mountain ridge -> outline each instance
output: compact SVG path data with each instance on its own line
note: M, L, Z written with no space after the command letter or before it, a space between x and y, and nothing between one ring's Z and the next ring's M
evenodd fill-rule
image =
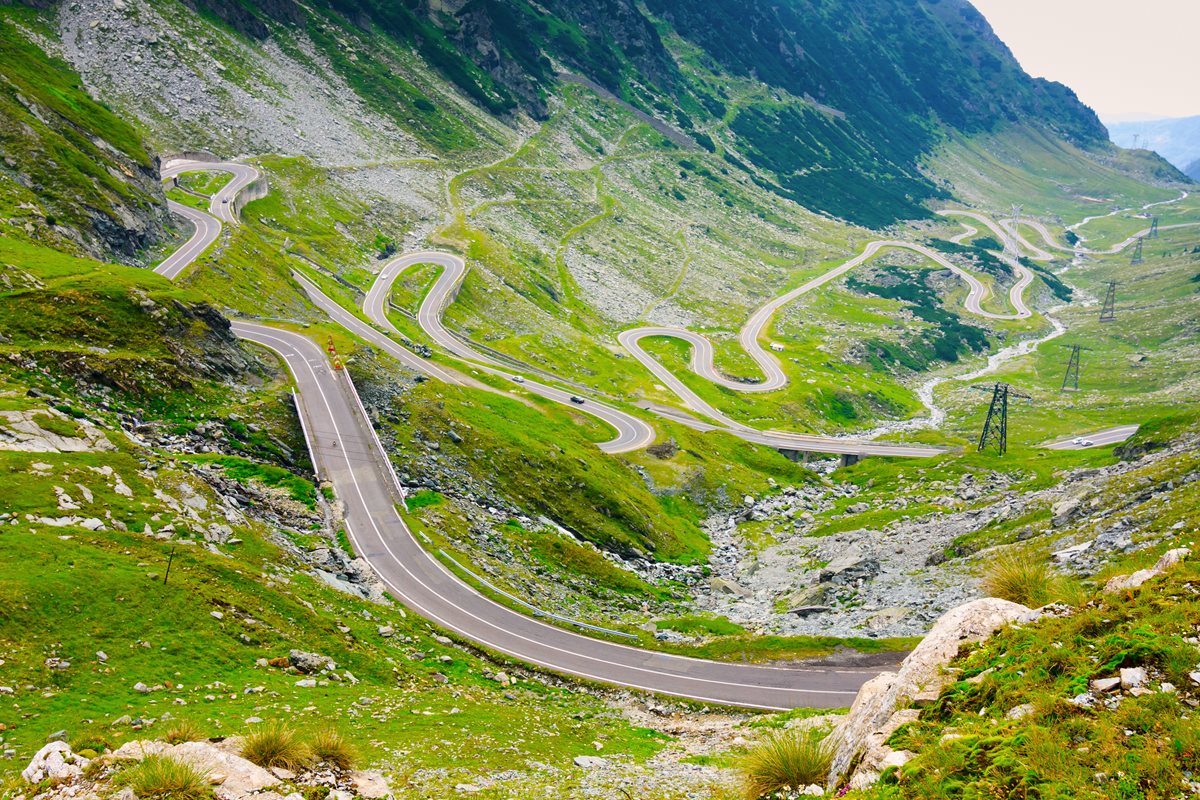
M926 202L944 198L943 192L917 166L949 130L969 135L1016 124L1035 124L1084 148L1103 152L1108 135L1096 116L1066 86L1028 76L978 11L967 0L915 0L901 5L875 0L867 8L796 0L777 5L741 0L727 7L700 0L669 4L656 0L643 7L621 0L594 3L560 0L537 7L514 0L483 0L471 3L391 5L369 0L322 0L303 13L292 0L247 1L236 4L191 0L193 6L255 39L268 40L274 31L305 30L319 43L318 30L345 26L378 31L399 45L410 47L484 110L505 118L524 113L544 120L547 94L557 91L559 63L684 132L707 149L720 152L770 190L810 208L877 229L903 218L927 217ZM724 75L751 79L788 97L787 108L767 99L732 100ZM334 69L354 85L365 79L378 90L396 78L344 60L327 44ZM411 85L393 88L397 121L427 113L429 99ZM698 50L699 58L681 54L680 45Z

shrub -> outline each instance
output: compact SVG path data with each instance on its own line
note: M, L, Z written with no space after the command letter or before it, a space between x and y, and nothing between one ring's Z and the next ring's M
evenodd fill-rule
M819 731L811 730L803 731L785 730L770 735L757 744L744 758L741 767L744 784L744 793L747 800L754 800L770 793L788 789L800 789L812 783L823 784L831 765L832 751Z
M984 576L982 587L990 596L1036 608L1043 606L1056 598L1062 585L1059 576L1055 574L1045 560L1012 551L1008 551L998 556L988 568Z
M205 800L213 796L207 773L188 764L167 756L152 755L147 757L138 764L120 773L115 781L131 788L138 798L162 798L172 800Z
M310 763L313 755L308 745L302 741L293 729L279 723L270 723L257 728L245 737L242 747L242 756L248 760L265 768L280 767L290 770L296 770Z
M354 745L333 728L326 728L317 732L312 738L310 743L312 754L317 760L342 769L348 769L352 768L358 756Z
M178 744L184 742L199 741L207 739L208 735L199 724L192 720L183 719L175 722L172 726L167 729L163 737L165 741L171 744Z

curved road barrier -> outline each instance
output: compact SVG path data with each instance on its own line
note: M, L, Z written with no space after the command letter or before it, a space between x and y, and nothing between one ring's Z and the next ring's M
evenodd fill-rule
M183 246L169 256L155 268L155 272L173 280L214 242L221 236L222 222L237 224L235 204L237 196L242 190L260 177L258 170L251 166L232 162L217 162L177 159L163 165L161 175L163 179L172 179L185 172L205 170L223 171L232 174L233 178L210 198L209 214L168 199L168 207L171 212L189 221L195 229L193 234Z

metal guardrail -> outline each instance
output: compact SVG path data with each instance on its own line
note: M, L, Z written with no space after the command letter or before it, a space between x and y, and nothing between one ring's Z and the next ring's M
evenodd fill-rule
M346 380L350 393L354 400L357 408L371 434L375 445L376 457L381 461L381 465L391 477L391 482L397 499L407 512L406 494L393 465L363 404L351 377L348 371L343 369L342 372Z
M439 548L439 553L453 564L472 578L492 591L529 610L534 616L548 618L589 630L615 636L635 640L639 639L636 635L594 625L542 610L523 600L499 588L486 579L470 570L443 549Z
M306 421L306 412L299 400L296 390L292 387L291 392L291 396L301 427L307 450L310 457L310 461L313 467L313 473L318 482L321 480L321 470L316 457L314 449L314 440L310 433L310 430Z

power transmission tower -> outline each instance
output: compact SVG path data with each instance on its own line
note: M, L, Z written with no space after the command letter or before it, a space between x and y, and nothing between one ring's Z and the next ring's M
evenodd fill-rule
M1007 451L1008 411L1010 398L1033 399L1028 396L1017 393L1006 383L998 382L992 387L975 386L971 388L993 394L978 446L980 453L993 446L1002 457Z
M1072 346L1070 358L1060 391L1078 391L1079 387L1079 376L1081 351L1091 349L1077 344Z
M1115 302L1116 288L1119 284L1114 281L1110 281L1107 285L1107 290L1105 299L1100 316L1099 321L1104 322L1115 321Z
M1144 238L1138 238L1130 261L1131 265L1138 265L1143 263L1144 259L1143 248L1144 242Z
M1151 226L1147 235L1147 238L1159 238L1159 218L1156 216L1151 218Z

